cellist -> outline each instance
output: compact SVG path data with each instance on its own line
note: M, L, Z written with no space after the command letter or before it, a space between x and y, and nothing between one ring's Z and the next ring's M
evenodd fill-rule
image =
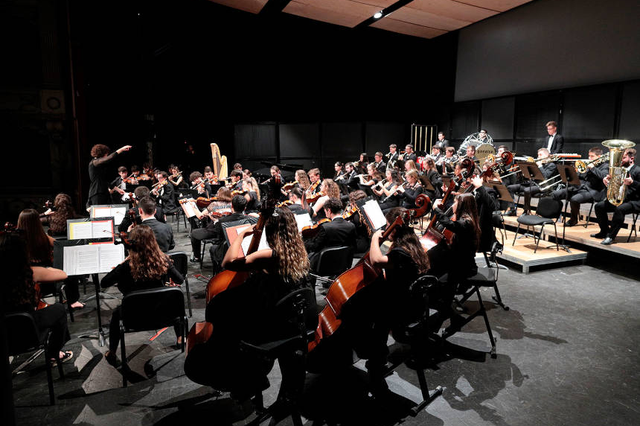
M188 377L198 376L198 383L207 384L218 390L230 391L233 399L242 402L269 387L268 374L273 364L258 360L249 354L240 350L240 340L259 344L285 337L290 330L273 317L273 309L277 301L291 292L308 285L309 262L293 215L287 207L275 209L266 219L264 230L269 248L254 252L245 257L241 255L241 245L243 238L252 234L253 227L245 229L232 243L224 257L223 267L229 270L252 272L251 276L242 284L216 295L208 305L206 311L206 319L213 324L213 333L207 342L192 349L185 364L185 371ZM288 367L285 361L280 360L280 368L284 370ZM283 382L280 393L289 391Z

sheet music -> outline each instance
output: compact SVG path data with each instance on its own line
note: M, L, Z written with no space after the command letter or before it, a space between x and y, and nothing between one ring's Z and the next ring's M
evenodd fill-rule
M374 230L378 230L386 225L386 219L377 201L373 200L368 200L363 206L364 211L370 222Z
M92 232L93 236L90 238L113 238L113 222L110 220L103 221L93 221L89 222L92 226Z
M88 221L84 220L68 220L67 222L69 239L74 240L83 239L114 238L114 221L111 219L107 219L103 220L92 220Z
M69 234L69 239L73 240L78 239L91 239L93 234L93 230L91 222L68 222Z
M128 210L128 205L119 205L117 206L92 206L90 213L90 218L109 217L114 217L114 225L119 225L122 221Z
M246 256L253 237L253 235L249 235L244 238L241 245L243 255ZM270 248L268 245L266 238L266 234L267 233L263 232L260 239L258 247L256 251L260 251L261 250ZM245 226L239 226L236 230L238 234L247 228L253 226L252 224L249 224Z
M69 276L78 275L84 275L98 273L106 273L122 262L124 259L124 245L102 244L100 245L89 245L67 246L63 247L63 269Z
M180 203L183 210L188 219L189 218L196 216L199 212L198 208L194 199L189 199L185 201L183 201Z
M302 232L302 228L306 226L312 226L313 224L310 214L305 212L306 213L296 214L294 216L297 223L299 233Z

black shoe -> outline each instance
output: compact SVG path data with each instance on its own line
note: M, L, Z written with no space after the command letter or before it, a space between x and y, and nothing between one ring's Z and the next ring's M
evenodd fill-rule
M591 234L590 237L595 238L605 238L607 237L607 233L601 232L599 232L595 234Z
M516 216L517 214L517 213L516 209L512 208L510 208L502 215L505 216Z
M200 258L193 256L190 258L190 262L195 263L200 263Z
M564 226L567 227L572 227L577 225L577 221L573 220L569 220L568 222L565 222Z
M606 237L601 243L603 245L610 245L612 244L614 240L610 237Z

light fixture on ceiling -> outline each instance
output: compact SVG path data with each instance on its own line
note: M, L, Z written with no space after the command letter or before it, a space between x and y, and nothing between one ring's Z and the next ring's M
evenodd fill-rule
M374 20L375 19L379 19L383 17L383 11L379 11L377 12L373 15Z

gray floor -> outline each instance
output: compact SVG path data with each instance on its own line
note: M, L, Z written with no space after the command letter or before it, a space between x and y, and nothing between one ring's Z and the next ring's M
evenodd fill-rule
M444 387L443 395L413 418L408 410L421 399L416 372L401 365L387 379L394 397L382 404L367 398L367 379L362 361L352 368L333 375L308 375L303 404L306 424L395 425L621 425L640 424L640 356L640 315L637 307L640 303L637 261L590 252L588 264L536 271L524 276L516 268L501 272L499 283L503 298L511 310L505 311L491 302L492 290L484 290L483 295L493 331L498 340L496 360L488 357L489 343L483 322L479 317L450 339L435 369L428 369L426 377L432 390L437 384ZM227 394L219 394L192 382L182 374L183 354L171 346L175 341L173 330L167 330L152 342L148 340L154 333L135 333L127 335L128 353L133 355L129 387L122 389L122 375L103 360L105 350L94 337L78 337L96 332L95 301L90 301L85 309L76 314L76 322L70 324L72 338L67 347L75 352L74 360L65 366L66 378L60 381L54 371L57 405L49 406L43 362L40 358L15 377L13 387L18 425L96 425L183 424L204 419L214 425L245 424L255 418L251 412L234 404ZM206 261L203 270L192 265L189 276L195 312L190 323L204 319L203 289L209 269ZM270 376L272 386L265 393L266 405L274 400L279 384L277 363ZM102 318L106 324L118 299L102 303ZM191 253L188 240L181 226L177 249ZM13 360L12 367L19 365L24 358ZM280 424L291 424L289 418Z

